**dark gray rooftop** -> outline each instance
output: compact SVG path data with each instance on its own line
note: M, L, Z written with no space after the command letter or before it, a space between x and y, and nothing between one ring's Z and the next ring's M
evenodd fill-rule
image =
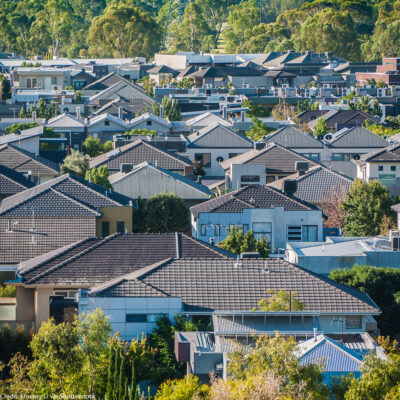
M0 198L11 196L34 186L35 186L35 183L25 177L23 174L16 171L3 165L0 165Z
M282 207L287 211L307 211L314 210L315 207L298 199L289 196L272 187L256 185L249 185L221 196L215 198L190 208L192 214L197 217L199 213L208 213L212 212L219 213L239 213L248 208L262 208L267 209L277 207Z
M338 148L384 148L388 146L388 142L384 139L375 134L367 129L361 126L357 126L352 128L346 129L346 128L332 135L332 139L327 142L329 147Z
M299 130L292 126L288 126L282 128L271 134L266 136L262 141L268 143L273 142L282 146L290 148L323 148L323 143L322 143L311 135L303 132Z
M123 276L109 283L93 287L88 294L92 296L116 297L139 297L142 293L142 289L136 289L136 285L132 285L130 281L137 280L159 291L168 296L181 298L186 311L248 311L256 307L260 299L272 296L265 291L270 290L275 291L283 289L287 291L295 291L298 300L305 304L305 311L312 311L324 313L378 313L379 309L367 294L312 273L280 259L244 259L240 260L230 259L203 259L199 258L168 260L143 269L129 276Z

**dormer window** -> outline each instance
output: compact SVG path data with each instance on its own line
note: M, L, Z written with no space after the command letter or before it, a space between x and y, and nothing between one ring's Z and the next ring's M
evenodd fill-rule
M151 126L152 125L152 121L150 120L147 121L147 126Z
M108 120L106 120L105 123L106 126L109 126L110 125L110 121Z

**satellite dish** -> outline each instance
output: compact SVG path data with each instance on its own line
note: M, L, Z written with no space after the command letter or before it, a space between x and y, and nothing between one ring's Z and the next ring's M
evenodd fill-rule
M320 135L316 138L321 141L324 139L324 136L322 135Z
M359 154L355 154L354 156L353 154L353 159L356 160L360 160L360 155Z
M325 136L326 141L327 140L331 140L332 139L332 135L328 134L326 135Z
M217 162L221 162L225 159L224 158L220 156L216 158Z

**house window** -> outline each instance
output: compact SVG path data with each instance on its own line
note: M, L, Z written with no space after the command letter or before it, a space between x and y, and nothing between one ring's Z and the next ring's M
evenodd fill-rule
M123 221L117 221L116 224L116 231L120 233L123 233L125 230L125 222Z
M254 235L257 240L263 238L267 239L270 244L272 240L272 223L268 222L256 222L252 224L252 228L254 232Z
M301 241L302 237L302 230L301 226L288 226L287 229L287 241Z
M396 178L395 174L379 174L378 177L380 182L384 185L395 185L396 183Z
M383 165L379 165L381 166L378 166L378 171L383 171Z
M36 88L37 86L37 79L33 78L27 78L26 82L27 84L27 88Z
M211 153L196 153L194 157L195 161L201 165L203 167L211 167Z
M109 126L110 125L110 121L108 120L106 120L105 123L106 126Z
M147 321L147 314L126 314L126 322L129 323L146 323Z
M206 236L207 234L207 225L205 224L201 224L201 233L200 231L201 236Z
M391 171L396 171L396 166L391 166Z
M214 236L220 236L221 230L221 226L219 224L215 224L217 225L214 225Z
M101 228L102 236L104 237L109 236L110 233L109 228L109 222L107 221L103 221L101 224Z
M249 225L247 224L243 224L243 228L242 229L243 233L247 233L249 230Z
M318 226L314 225L306 225L302 227L302 241L311 242L317 241Z
M151 126L152 125L152 121L148 120L147 122L147 126Z
M259 183L260 181L260 176L256 175L245 175L241 176L241 182L244 183Z
M57 77L51 77L51 85L57 85Z
M362 317L360 316L346 316L346 329L361 329L362 327Z
M75 299L76 295L78 292L76 289L72 290L65 289L63 290L54 290L54 296L61 296L66 299Z

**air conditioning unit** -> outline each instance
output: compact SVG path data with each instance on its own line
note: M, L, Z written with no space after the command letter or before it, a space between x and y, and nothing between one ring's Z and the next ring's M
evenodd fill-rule
M213 88L213 84L209 83L207 85L206 83L206 88Z
M385 88L378 88L377 91L377 97L383 97L387 94L384 92L386 92Z
M342 88L342 96L348 96L351 92L351 90L347 88Z
M171 86L168 84L163 84L163 88L168 88Z
M274 95L275 97L279 97L280 93L279 94L279 89L274 89Z
M251 86L247 83L245 83L241 86L244 88L248 88Z
M311 96L311 90L309 89L305 89L305 97L310 98Z
M331 85L329 84L323 84L323 88L325 88L326 89L331 87Z
M289 88L289 84L283 84L281 85L282 89L284 89Z

